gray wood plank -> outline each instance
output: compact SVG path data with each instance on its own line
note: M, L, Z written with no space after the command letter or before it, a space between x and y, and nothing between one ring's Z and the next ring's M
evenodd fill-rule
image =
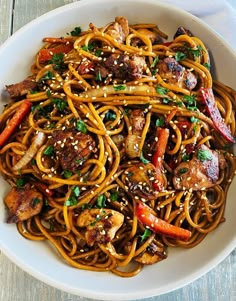
M13 0L0 0L0 41L0 45L10 36L11 32L12 13L13 4Z
M32 20L41 15L47 12L63 5L70 4L68 3L76 2L76 0L39 0L41 1L35 0L15 0L15 9L13 26L13 30L14 32Z
M206 275L185 287L165 295L146 299L144 301L204 301L236 301L236 251L234 251L220 264ZM81 300L86 301L92 300L86 298L78 297L51 287L34 278L19 268L0 252L0 301L77 301ZM38 16L58 7L73 2L77 0L4 0L0 0L0 44L4 42L9 36L11 32L11 26L13 24L12 31L14 32L21 27ZM13 2L15 2L14 11L14 22L11 24ZM231 4L235 4L235 0L230 0Z

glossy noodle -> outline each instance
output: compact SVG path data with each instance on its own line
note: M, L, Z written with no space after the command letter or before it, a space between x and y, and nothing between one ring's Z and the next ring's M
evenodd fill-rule
M125 17L117 17L114 21L100 28L91 23L87 32L77 27L63 38L45 37L43 46L37 53L29 76L21 82L5 86L11 98L0 116L0 172L12 188L4 199L8 212L7 222L16 223L19 233L27 239L38 241L49 241L69 265L81 269L96 271L110 271L122 277L131 277L139 273L145 265L153 264L167 258L169 247L193 248L224 221L227 192L235 172L235 159L230 150L235 142L235 118L236 94L234 90L212 78L209 53L204 43L187 29L180 27L170 42L164 42L169 37L154 24L142 24L130 25Z

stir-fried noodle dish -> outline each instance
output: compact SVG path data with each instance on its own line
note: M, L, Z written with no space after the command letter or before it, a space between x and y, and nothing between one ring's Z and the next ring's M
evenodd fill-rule
M78 27L63 37L44 37L42 47L36 54L29 76L21 82L6 84L9 100L0 117L0 172L12 188L3 199L7 209L6 223L15 223L20 234L27 239L38 241L49 241L67 263L76 268L97 271L109 271L123 277L129 277L138 274L144 266L156 263L168 257L168 247L193 248L224 221L227 191L235 173L235 159L230 150L235 141L235 121L236 93L231 87L212 79L209 54L205 44L188 29L179 27L173 37L169 37L154 24L140 24L130 25L125 17L117 16L114 21L100 28L90 22L87 32Z

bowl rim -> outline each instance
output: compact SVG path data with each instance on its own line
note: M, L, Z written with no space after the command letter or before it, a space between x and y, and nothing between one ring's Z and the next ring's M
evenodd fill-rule
M41 281L51 286L64 291L81 296L81 297L94 298L100 300L128 300L145 298L165 294L183 287L191 283L211 270L227 257L233 250L236 246L236 236L227 247L227 249L222 251L209 262L205 267L200 269L193 273L191 279L184 278L176 282L175 286L169 287L164 290L159 290L155 288L151 291L140 293L139 291L138 295L134 292L128 296L122 293L117 296L117 294L107 293L105 292L99 295L95 292L81 289L81 288L68 287L68 285L64 285L37 270L19 257L17 255L13 250L9 249L0 236L0 248L3 253L20 268ZM96 6L99 2L110 3L117 3L117 0L82 0L79 1L63 5L39 16L21 27L0 46L0 58L5 49L11 46L11 43L14 43L15 38L21 35L33 26L48 19L55 15L60 14L65 10L69 10L75 8L83 8L83 6L89 4L89 5L96 4ZM119 0L120 5L127 2L134 3L147 3L154 4L158 7L159 5L165 8L170 8L174 12L190 17L208 29L215 37L215 38L224 43L224 44L236 59L236 54L229 42L224 40L224 38L204 21L190 13L174 5L158 0Z

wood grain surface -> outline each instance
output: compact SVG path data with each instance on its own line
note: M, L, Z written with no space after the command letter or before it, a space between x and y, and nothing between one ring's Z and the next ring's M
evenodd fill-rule
M164 295L145 299L147 301L236 301L236 249L221 263L211 271L209 273L185 287ZM75 296L51 287L44 283L36 279L19 268L0 252L0 301L74 301L79 300L88 301L92 299ZM0 45L13 33L27 23L37 17L53 9L66 4L77 1L63 0L0 0ZM236 0L228 1L236 8Z

